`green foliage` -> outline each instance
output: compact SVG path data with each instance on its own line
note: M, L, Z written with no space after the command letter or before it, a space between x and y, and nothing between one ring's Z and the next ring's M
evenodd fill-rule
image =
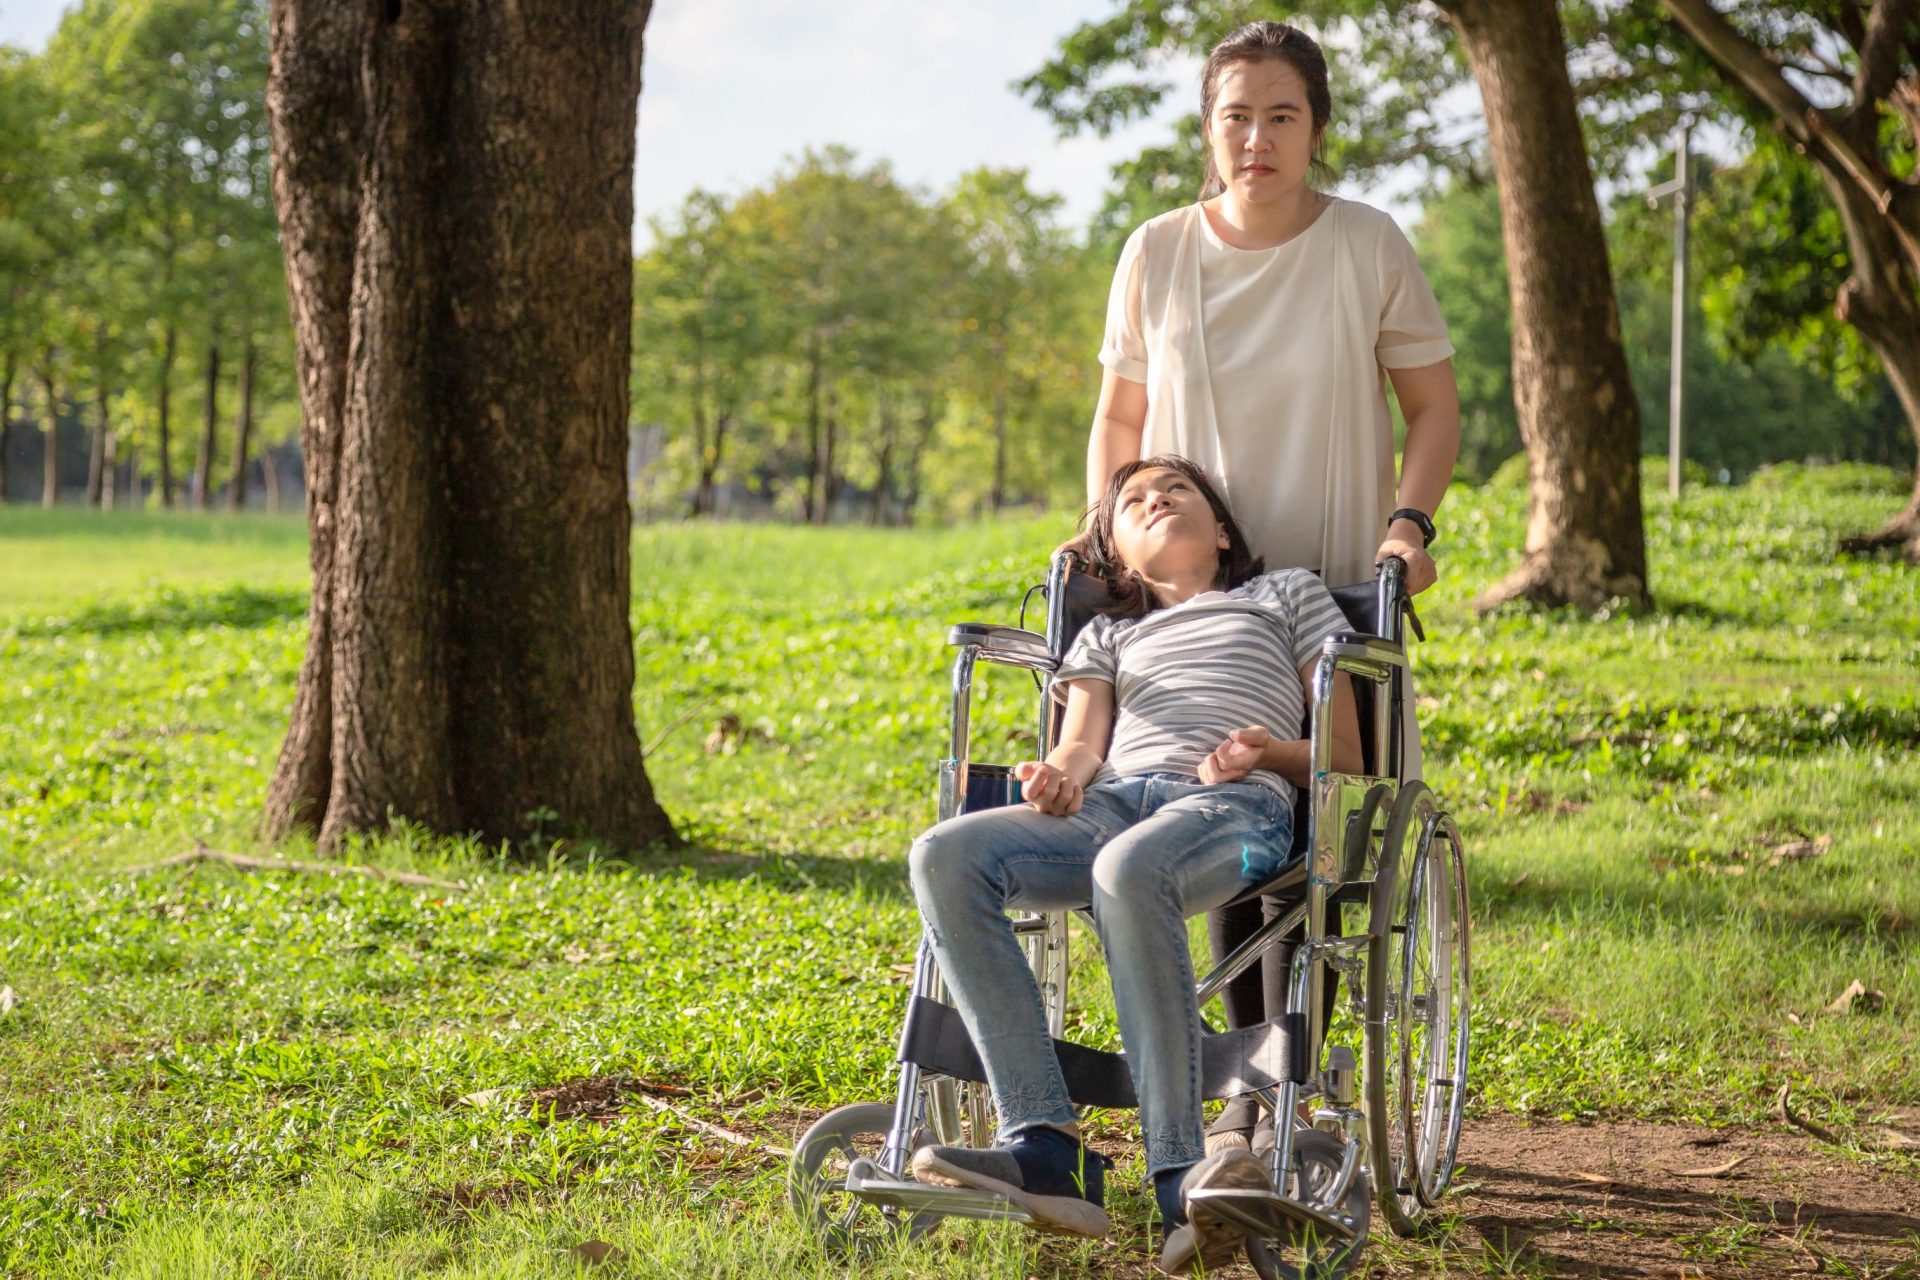
M647 1274L834 1275L783 1216L776 1162L703 1141L674 1118L633 1105L601 1121L556 1119L531 1093L579 1077L619 1074L688 1089L679 1103L772 1142L789 1143L810 1109L884 1094L915 927L901 851L932 814L952 620L1015 621L1019 595L1064 527L1030 520L917 532L704 525L644 528L635 534L636 710L654 783L694 847L618 862L563 844L508 851L401 831L350 850L349 860L465 881L462 894L363 878L127 869L193 846L255 851L254 825L303 645L299 522L0 512L0 558L36 573L0 577L0 978L18 994L0 1038L0 1274L294 1274L565 1275L564 1249L591 1236L618 1242ZM1472 867L1477 1012L1473 1107L1538 1115L1757 1119L1781 1082L1845 1120L1920 1090L1920 894L1908 862L1920 835L1920 579L1891 562L1831 562L1831 537L1870 518L1902 482L1882 469L1775 467L1748 485L1648 496L1651 565L1663 610L1641 616L1471 615L1465 601L1504 569L1524 516L1524 484L1456 493L1416 664L1430 779L1460 817ZM951 1226L925 1251L878 1260L872 1274L1083 1274L1109 1255L1036 1256L1017 1233ZM973 737L979 758L1015 759L1033 750L1033 687L1025 673L987 672ZM1075 937L1080 1035L1114 1034L1091 938ZM1888 997L1877 1012L1820 1012L1855 977ZM707 726L731 713L743 732L705 749ZM1141 1199L1120 1189L1123 1219L1145 1221Z
M0 157L27 213L13 217L0 208L0 309L12 298L16 323L0 320L0 344L24 366L30 362L55 374L56 393L85 404L89 428L102 416L122 446L143 446L144 469L156 472L160 399L168 388L170 460L175 477L188 471L204 379L180 375L203 364L209 346L222 345L229 386L249 339L261 350L254 377L255 417L266 443L285 438L296 424L290 332L272 203L265 104L267 10L254 0L89 0L68 11L43 56L13 57L0 84L25 76L38 86L29 145L22 145L0 90Z
M656 224L654 245L636 264L636 405L647 421L665 428L667 454L646 482L675 494L691 488L695 513L713 510L712 486L739 482L793 512L831 480L861 489L866 520L887 523L1048 499L1079 476L1071 462L1091 400L1098 299L1105 291L1057 221L1060 198L1033 192L1023 171L978 169L937 199L899 185L885 165L863 166L843 148L805 156L766 187L729 199L696 192L675 218Z

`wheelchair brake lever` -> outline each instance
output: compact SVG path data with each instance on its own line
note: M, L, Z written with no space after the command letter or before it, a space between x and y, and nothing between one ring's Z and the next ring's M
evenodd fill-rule
M1425 642L1427 638L1420 620L1415 609L1411 597L1403 600L1402 605L1408 623L1415 637L1421 642Z

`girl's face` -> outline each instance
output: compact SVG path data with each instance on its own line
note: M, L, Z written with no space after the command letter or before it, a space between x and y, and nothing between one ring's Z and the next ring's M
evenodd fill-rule
M1228 533L1197 486L1184 473L1172 468L1150 468L1128 478L1116 498L1112 524L1114 549L1127 566L1150 580L1163 581L1202 571L1211 576L1218 569L1220 552L1229 548Z
M1305 81L1290 63L1264 58L1230 64L1220 76L1207 126L1209 151L1214 167L1230 194L1245 203L1258 204L1293 195L1304 186L1317 139Z

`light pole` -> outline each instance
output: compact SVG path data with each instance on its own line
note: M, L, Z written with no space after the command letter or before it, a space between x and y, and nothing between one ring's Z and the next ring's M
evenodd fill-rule
M1683 400L1686 304L1688 280L1688 225L1692 192L1689 171L1691 117L1682 116L1677 133L1675 178L1647 190L1646 198L1650 207L1657 207L1663 198L1673 196L1675 216L1675 260L1673 278L1669 420L1669 495L1677 499L1681 493L1684 446Z

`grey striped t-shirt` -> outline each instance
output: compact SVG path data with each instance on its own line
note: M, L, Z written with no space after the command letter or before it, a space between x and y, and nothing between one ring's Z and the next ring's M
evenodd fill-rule
M1298 568L1264 574L1229 592L1206 592L1179 605L1128 620L1097 616L1079 634L1056 674L1055 695L1064 699L1068 682L1091 679L1114 685L1116 712L1110 748L1094 782L1155 771L1197 776L1199 764L1235 729L1259 724L1282 740L1300 737L1306 701L1298 669L1316 656L1325 637L1351 628L1319 577ZM1291 801L1295 788L1277 774L1257 769L1246 779L1273 788Z

